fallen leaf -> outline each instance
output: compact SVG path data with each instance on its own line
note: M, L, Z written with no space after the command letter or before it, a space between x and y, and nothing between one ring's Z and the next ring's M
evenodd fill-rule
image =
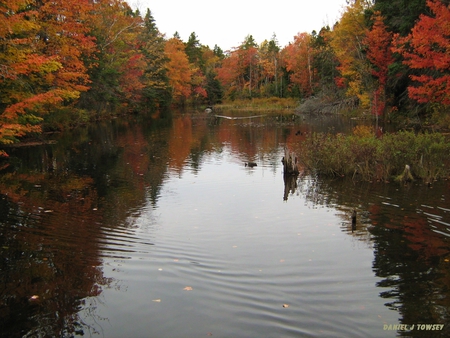
M28 299L31 301L35 301L39 299L39 296L37 295L33 295Z
M283 308L288 308L289 306L289 304L283 304Z
M192 287L188 286L186 286L183 290L187 291L191 291L194 289Z
M151 301L155 302L159 302L157 303L161 302L161 299L155 299Z

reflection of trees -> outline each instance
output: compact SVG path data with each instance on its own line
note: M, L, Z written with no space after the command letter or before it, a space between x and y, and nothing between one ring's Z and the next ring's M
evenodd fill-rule
M445 324L444 331L431 333L422 331L414 331L414 337L448 337L450 332L450 274L448 237L443 236L442 231L430 223L426 215L417 213L413 211L406 215L402 213L395 218L383 216L388 213L383 206L371 214L371 221L378 224L371 229L374 240L375 259L373 265L376 275L384 279L377 285L386 289L379 295L387 300L386 306L400 313L404 324L425 323L438 323ZM427 204L438 205L438 201L427 200Z
M291 194L301 194L312 208L326 206L334 208L342 220L341 229L357 241L373 247L375 255L373 266L376 275L383 279L377 284L382 290L379 296L387 299L386 305L400 313L402 324L424 323L448 323L448 317L450 289L449 263L444 259L450 259L448 245L444 236L432 230L426 216L417 212L417 201L412 196L432 205L438 205L444 193L427 194L421 187L414 186L406 188L394 185L362 183L344 179L326 180L311 176L304 175L298 177L284 177L284 200ZM236 122L232 120L220 120L211 125L206 119L192 121L185 116L185 120L175 122L177 132L172 131L171 156L179 156L171 162L178 171L184 170L187 163L197 171L205 153L212 151L220 151L225 144L242 162L266 159L275 168L280 165L280 144L288 146L295 151L301 145L302 135L295 135L295 126L271 126L263 121ZM395 200L404 207L404 211L397 207L394 214L386 203L389 197ZM351 216L354 208L357 212L356 228L353 228ZM449 233L446 228L440 232Z
M449 217L445 210L436 207L443 204L441 199L447 188L444 184L436 184L433 189L422 186L401 187L397 185L381 185L361 183L354 184L351 180L325 180L303 176L299 181L298 190L313 207L324 205L340 210L339 214L343 219L343 231L351 233L350 216L352 208L358 209L357 229L354 236L372 245L374 252L373 270L382 280L376 285L381 288L380 297L386 299L386 306L393 310L398 311L403 324L445 324L444 331L414 331L414 337L448 337L450 332L450 249L448 243L448 231ZM425 202L431 211L425 212L423 210ZM400 335L411 336L409 332L399 332Z
M249 161L262 162L275 170L281 166L280 144L286 145L295 151L295 144L301 142L301 137L295 135L295 126L275 126L256 119L244 123L231 120L215 120L186 116L170 121L112 121L62 135L57 145L30 150L12 150L12 163L0 180L0 269L0 327L5 336L62 336L95 329L80 322L79 309L85 309L95 317L95 304L83 303L90 297L95 297L112 282L103 275L101 268L101 227L130 226L126 223L131 213L141 210L149 201L155 208L169 169L181 174L187 167L194 171L200 170L204 154L220 154L226 146L241 163ZM450 258L447 238L442 233L447 234L448 215L442 215L444 223L435 222L431 224L427 215L419 212L420 200L431 206L439 205L441 196L445 196L445 189L436 185L431 189L412 186L406 194L398 185L355 184L350 180L324 180L310 176L299 176L299 180L285 180L285 194L300 193L312 208L327 206L334 208L342 220L341 229L355 239L373 247L375 255L373 266L376 275L382 279L378 285L387 305L401 314L403 323L449 323ZM352 233L351 212L354 208L358 212L356 230ZM404 209L389 206L383 196L394 198ZM37 300L29 300L32 295L40 296Z
M83 324L78 314L85 298L99 295L103 287L109 286L110 281L103 276L98 255L98 226L99 215L93 210L97 197L90 180L76 177L64 178L58 176L22 176L18 174L9 174L7 185L2 179L1 190L6 193L12 192L14 199L0 199L1 209L7 211L1 215L0 223L2 231L0 239L0 270L0 329L4 337L38 336L43 337L66 336L94 329ZM77 216L80 212L84 213L83 222Z
M156 127L152 122L114 121L63 134L56 146L31 149L22 148L12 151L12 163L0 178L0 272L0 335L7 337L50 337L79 335L98 332L102 328L83 323L80 313L93 317L92 323L97 323L95 300L105 287L109 287L112 281L104 276L101 268L102 228L105 224L115 226L125 224L131 210L136 210L150 199L155 204L167 167L167 132L160 133L158 127L167 122L162 119Z

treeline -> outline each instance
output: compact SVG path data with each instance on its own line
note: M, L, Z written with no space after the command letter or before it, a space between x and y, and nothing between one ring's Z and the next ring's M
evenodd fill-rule
M324 27L318 32L296 34L293 41L281 49L274 37L257 45L250 34L237 49L228 53L217 72L227 98L243 98L271 96L307 98L312 96L330 101L344 99L348 102L356 102L361 111L370 112L377 116L401 115L442 112L448 128L450 124L449 107L450 101L450 11L447 0L410 0L350 0L340 19L332 28Z
M109 115L123 113L161 110L173 104L214 104L222 100L262 97L292 97L304 99L314 96L326 100L353 99L362 110L385 116L391 114L447 112L450 101L450 12L447 0L374 0L350 0L340 19L332 28L324 27L318 32L300 33L285 47L280 47L275 36L258 44L249 34L238 47L225 52L216 45L213 49L200 43L195 33L191 34L187 42L182 42L177 33L169 39L159 31L150 10L144 14L132 9L124 0L3 0L0 7L0 144L12 143L31 133L41 132L42 128L59 129ZM449 114L442 116L450 126Z
M187 101L205 101L220 97L219 85L214 72L219 59L213 50L199 44L194 33L186 44L176 36L167 40L159 31L150 10L143 15L121 0L5 0L0 3L0 144L16 143L21 137L42 131L42 125L52 129L60 129L108 115L131 112L160 110L174 103L183 103Z

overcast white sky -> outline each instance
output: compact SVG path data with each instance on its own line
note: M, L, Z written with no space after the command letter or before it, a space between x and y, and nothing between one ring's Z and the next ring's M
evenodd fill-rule
M208 45L211 49L216 44L224 50L239 46L244 40L247 35L251 34L258 44L266 39L270 40L274 32L281 48L290 43L298 32L305 32L310 33L314 30L318 31L324 26L328 25L332 26L340 17L345 5L345 0L225 0L218 1L209 0L127 0L133 8L139 8L143 16L149 7L160 31L170 38L177 30L183 41L187 41L191 32L195 32L201 44Z

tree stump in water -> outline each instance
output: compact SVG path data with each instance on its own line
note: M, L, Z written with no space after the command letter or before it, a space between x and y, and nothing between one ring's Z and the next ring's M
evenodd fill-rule
M283 175L284 183L284 189L283 200L286 201L287 201L290 193L294 194L297 188L297 176L295 175L285 175L287 174Z
M297 164L297 157L295 157L293 153L286 148L285 148L284 152L284 156L281 161L283 165L284 175L295 175L295 176L299 174L299 170Z
M352 220L352 233L355 229L356 231L356 220L357 214L355 209L353 209L351 218Z
M402 174L397 177L397 181L399 181L403 183L407 183L413 181L413 177L411 173L411 170L409 165L405 165L405 168Z

